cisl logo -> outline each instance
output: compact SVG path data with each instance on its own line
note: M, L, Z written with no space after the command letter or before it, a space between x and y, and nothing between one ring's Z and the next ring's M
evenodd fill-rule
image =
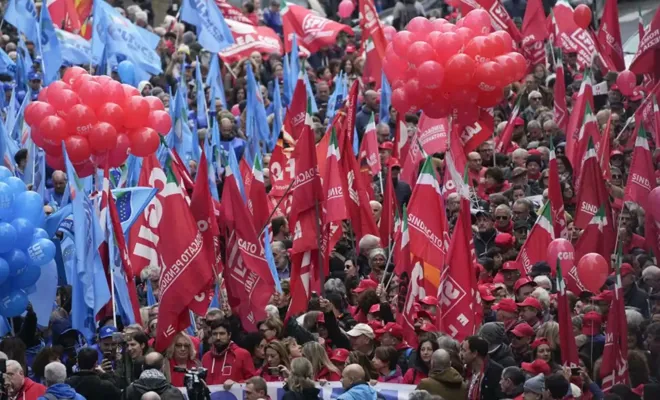
M311 13L304 17L302 25L303 31L315 31L322 30L328 22L328 20L315 15Z

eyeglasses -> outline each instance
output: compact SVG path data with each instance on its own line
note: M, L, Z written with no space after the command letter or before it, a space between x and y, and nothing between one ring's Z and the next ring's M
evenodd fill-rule
M622 175L614 175L613 173L612 178L615 179L621 179L622 177Z
M175 343L175 348L181 349L186 348L190 348L190 345L189 344L177 343L176 345Z
M539 100L539 101L543 98L541 97L533 97L529 99L533 101Z
M507 220L510 218L507 216L496 216L496 218L495 216L496 220Z

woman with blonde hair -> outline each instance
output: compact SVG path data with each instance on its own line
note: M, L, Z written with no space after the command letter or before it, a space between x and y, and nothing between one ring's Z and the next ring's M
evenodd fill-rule
M288 369L290 365L290 359L288 351L285 345L282 342L274 340L267 344L265 350L265 361L262 367L256 373L263 378L267 382L277 382L283 380L280 367L283 366Z
M302 351L302 347L300 346L295 338L290 336L285 338L281 341L283 345L284 344L288 351L290 359L292 360L299 357L303 356Z
M189 369L201 366L201 362L196 358L196 351L194 343L188 335L183 332L179 332L165 352L164 373L174 387L184 387L184 381L185 373L175 371L174 367L182 367Z
M283 323L279 318L275 317L270 317L265 320L258 323L258 328L263 335L266 340L269 341L277 340L282 335L283 329Z
M317 342L308 342L303 346L302 351L304 358L308 359L312 364L315 381L325 380L326 381L339 381L341 377L340 371L329 359L324 347Z
M292 361L290 373L287 368L282 368L282 372L286 377L286 384L283 388L287 391L282 398L282 400L317 400L319 397L320 389L316 388L313 379L313 367L309 360L305 358L298 358Z

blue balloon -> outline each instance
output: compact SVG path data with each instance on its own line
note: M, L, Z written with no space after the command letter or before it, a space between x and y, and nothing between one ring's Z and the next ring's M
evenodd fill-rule
M1 285L6 281L9 276L10 272L8 263L4 260L4 259L0 258L0 285Z
M17 238L17 233L15 228L11 224L4 222L0 222L0 253L4 253L9 251L14 248Z
M13 249L8 252L0 255L7 263L9 267L10 272L10 276L15 276L21 273L22 269L27 266L28 259L26 255L23 251L17 249Z
M11 188L14 195L17 195L21 193L26 191L26 185L20 178L13 176L4 180L5 183Z
M5 220L9 219L12 213L12 206L14 199L12 188L4 182L0 182L0 220ZM43 211L43 205L42 208Z
M0 166L0 181L3 181L8 178L12 176L13 176L12 172L7 168L3 166Z
M24 98L26 94L27 93L23 90L19 90L21 91L16 92L16 98L20 104L21 103L22 103Z
M22 270L22 273L16 276L11 278L11 282L13 287L23 289L35 285L39 278L41 274L41 267L34 265L32 265Z
M24 218L32 222L34 226L38 227L42 226L45 221L45 215L43 209L44 203L42 197L37 193L33 191L26 191L19 194L15 197L13 218Z
M35 228L35 230L33 234L33 241L37 240L38 239L49 239L49 235L48 234L44 229L40 228Z
M55 244L51 240L42 238L36 240L29 246L27 250L27 254L30 260L31 264L38 266L44 265L50 262L54 258L56 250Z
M0 298L0 315L8 318L15 317L20 315L26 310L28 303L28 299L27 295L24 291L19 289L16 289L12 291L7 293L3 293Z
M11 225L16 229L17 237L15 246L21 249L25 249L30 246L32 240L35 227L32 222L25 218L17 218L12 221Z
M119 76L122 83L125 83L136 87L135 76L135 68L132 62L127 60L124 60L119 63L117 70Z

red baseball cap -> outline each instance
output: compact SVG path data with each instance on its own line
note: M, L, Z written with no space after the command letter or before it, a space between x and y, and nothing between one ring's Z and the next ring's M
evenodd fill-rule
M381 149L393 151L394 147L393 143L391 141L387 141L380 144L379 149Z
M602 316L598 313L594 311L590 311L583 316L582 325L582 334L589 336L595 336L601 332L602 322Z
M508 261L504 263L502 267L502 271L520 271L521 264L519 262L515 261Z
M516 304L520 307L527 307L525 306L533 307L540 311L542 308L541 304L538 299L534 298L536 297L529 297L525 298L523 302Z
M613 292L610 290L603 290L602 292L592 298L591 300L596 301L600 301L609 303L612 301L613 297Z
M433 332L437 331L437 328L432 324L427 322L423 324L422 325L420 328L421 331L426 332Z
M630 102L631 101L638 101L642 100L644 96L644 92L638 87L637 86L629 97Z
M520 117L516 117L513 121L513 125L516 126L524 126L524 120Z
M518 309L517 305L513 299L508 298L504 298L494 305L493 305L492 309L496 311L501 310L507 312L517 313Z
M336 362L341 363L345 363L348 357L350 352L346 349L342 348L338 348L334 350L333 350L331 354L330 360Z
M619 89L617 84L613 84L610 86L610 90L614 91L618 91Z
M387 333L399 339L403 339L403 330L402 326L396 323L390 322L383 327L385 328L380 329L375 332L377 335L381 335Z
M415 314L415 319L424 318L429 320L433 320L434 319L433 316L426 311L424 310L418 310Z
M367 323L368 326L371 327L375 334L378 335L378 330L379 332L382 328L383 330L383 325L381 321L377 320L372 320Z
M522 277L517 280L514 285L514 291L518 291L522 286L527 285L531 285L535 287L537 286L536 282L535 282L528 277Z
M325 320L324 313L320 312L317 317L317 321L316 322L321 324L325 324L326 321Z
M483 301L490 302L495 300L496 298L493 296L490 288L489 285L479 285L478 288L481 300Z
M505 233L500 233L496 235L495 242L494 241L496 247L503 248L508 248L512 247L515 243L515 239L514 238L511 234Z
M432 306L437 306L438 304L438 300L436 297L432 296L426 296L419 302L422 304Z
M378 283L370 279L365 279L361 280L358 286L358 287L353 290L356 293L360 293L368 289L375 289L378 287Z
M511 330L511 333L520 338L521 337L533 337L535 336L535 332L533 328L527 323L523 322L518 324Z
M620 271L621 277L624 277L630 274L634 274L635 272L631 264L627 263L623 263L622 265L621 263Z
M531 347L533 350L537 348L541 345L548 345L549 347L549 342L547 338L543 337L539 338L538 338L532 342Z
M535 376L539 374L548 375L551 373L551 369L549 365L545 360L537 359L530 363L524 362L521 365L522 370L526 371Z
M398 159L393 157L390 157L388 161L390 168L402 168Z
M351 45L347 45L345 51L350 54L350 53L354 53L356 49L355 50L355 46Z

